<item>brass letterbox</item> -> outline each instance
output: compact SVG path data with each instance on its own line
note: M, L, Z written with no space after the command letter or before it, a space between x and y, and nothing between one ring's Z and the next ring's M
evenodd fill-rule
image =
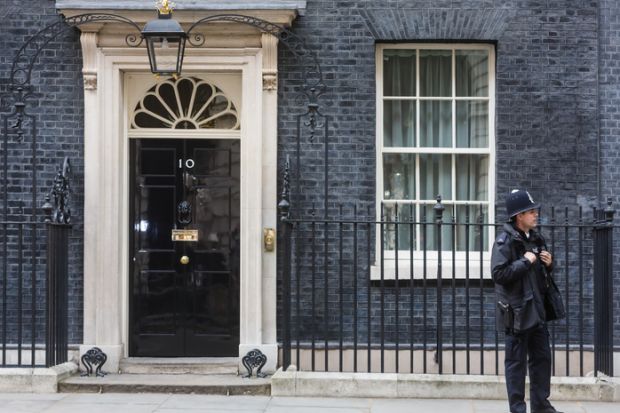
M190 230L184 229L186 230L173 229L171 234L172 238L172 241L177 242L198 242L198 230Z

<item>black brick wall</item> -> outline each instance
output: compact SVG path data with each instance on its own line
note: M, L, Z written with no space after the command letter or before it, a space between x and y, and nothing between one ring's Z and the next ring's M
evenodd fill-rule
M37 149L38 165L36 169L37 193L37 208L41 207L55 175L66 155L71 158L74 174L72 199L73 229L70 242L69 283L69 343L82 343L83 278L82 274L83 192L83 92L81 71L82 65L78 33L71 29L51 41L43 50L35 64L32 77L33 95L27 102L26 112L35 116L37 125ZM44 27L59 20L52 0L10 0L3 2L0 12L3 23L0 27L0 94L8 92L11 67L16 52L29 38ZM13 130L8 131L8 145L3 140L0 146L3 153L8 150L8 202L11 219L22 219L22 211L29 217L32 206L32 196L30 190L32 186L32 122L24 122L25 132L23 141L19 142ZM24 309L22 315L27 321L31 314L31 280L32 232L26 227L25 231L26 243L24 247ZM42 311L44 292L44 231L38 230L36 234L35 256L37 260L37 308ZM9 260L7 303L9 308L17 302L17 280L16 251L12 250ZM17 313L11 312L7 324L9 335L16 334ZM13 100L8 96L3 97L1 114L6 115L11 113ZM37 341L43 341L44 326L43 311L37 319ZM24 342L30 342L30 333L28 329L24 333ZM14 231L7 235L8 242L15 242ZM16 119L9 117L9 125L14 124ZM0 172L0 181L5 180L4 172ZM0 161L0 170L4 169L4 161Z

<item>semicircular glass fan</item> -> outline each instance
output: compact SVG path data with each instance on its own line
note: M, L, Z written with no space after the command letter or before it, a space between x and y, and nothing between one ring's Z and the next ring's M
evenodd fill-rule
M135 107L131 124L131 129L155 128L178 129L221 129L234 130L239 129L239 114L234 104L218 87L203 80L193 77L182 77L177 79L171 78L165 80L152 87L144 96Z

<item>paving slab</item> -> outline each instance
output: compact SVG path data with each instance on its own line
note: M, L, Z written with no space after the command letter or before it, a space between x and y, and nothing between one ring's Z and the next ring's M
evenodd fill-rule
M239 411L245 413L257 410L264 411L271 399L266 396L234 396L236 397L214 395L207 398L201 397L197 397L193 395L172 395L160 405L160 409L173 410L185 410L193 413L197 410L217 410L230 412L233 411Z
M583 408L585 412L590 413L610 413L614 412L616 413L620 412L620 402L613 402L615 403L607 402L580 402L581 407Z
M52 407L57 401L51 400L17 400L12 402L3 403L0 409L0 413L36 413L44 411Z
M203 409L194 409L190 410L182 409L159 409L154 412L159 413L185 413L189 412L194 413L229 413L235 411L246 413L264 413L265 411L264 409L254 410L236 410L213 408L205 408Z
M0 393L0 406L1 408L5 401L20 401L24 400L45 401L57 401L65 398L69 396L65 394L55 393Z
M332 398L310 397L272 397L269 404L271 406L301 406L319 408L327 407L328 408L368 408L370 405L370 400L362 398Z
M317 413L317 407L295 406L269 406L265 411L265 413ZM368 408L364 408L330 407L324 407L320 409L322 413L370 413L371 410Z
M110 404L100 403L89 405L87 409L83 405L77 404L72 404L58 403L40 412L48 413L114 413L112 412L121 413L152 413L157 411L157 406L141 404L128 404L121 407L117 404Z
M474 413L501 413L505 412L508 413L509 409L507 400L474 400L472 404L474 408ZM556 408L564 413L586 413L586 412L580 402L574 402L571 401L567 402L551 402Z
M462 400L452 399L448 400L426 399L377 399L372 401L371 413L400 413L423 412L430 412L437 413L441 411L452 413L474 413L473 404L471 400Z
M127 404L139 404L154 405L158 406L162 404L166 401L171 398L171 394L154 394L146 393L140 394L138 398L134 394L116 393L109 393L95 394L85 393L83 394L66 394L63 403L68 404L95 404L99 403L108 404L118 404L122 405Z
M473 410L474 413L508 413L508 404L507 400L472 400Z

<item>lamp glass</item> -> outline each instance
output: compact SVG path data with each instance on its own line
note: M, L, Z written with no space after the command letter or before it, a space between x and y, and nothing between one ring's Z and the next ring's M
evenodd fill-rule
M147 50L152 72L157 74L180 75L184 56L185 44L187 35L178 22L172 19L171 13L163 14L158 12L158 19L148 22L142 32L142 36L146 41Z

